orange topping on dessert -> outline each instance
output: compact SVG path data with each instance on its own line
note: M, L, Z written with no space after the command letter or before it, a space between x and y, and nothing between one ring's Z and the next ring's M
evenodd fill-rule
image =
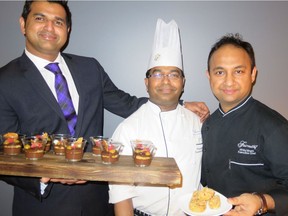
M3 135L4 138L8 138L17 139L18 138L18 134L13 132L9 132Z

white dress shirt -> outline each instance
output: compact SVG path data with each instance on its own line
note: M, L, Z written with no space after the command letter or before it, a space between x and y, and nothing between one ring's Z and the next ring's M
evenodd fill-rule
M46 69L45 70L45 66L51 62L36 56L31 53L26 49L25 48L25 53L28 57L35 65L46 82L54 96L55 96L56 100L58 100L55 88L55 74L54 74L50 71ZM57 58L56 58L54 62L58 62L63 75L66 79L71 98L77 115L78 110L79 96L76 87L69 69L60 53L59 54ZM40 187L42 196L44 193L44 191L47 186L48 185L40 182Z
M43 77L57 101L57 96L55 88L55 74L54 74L50 71L46 69L45 70L45 66L51 62L49 61L36 56L31 53L26 49L25 48L25 53L28 57L35 65ZM63 75L66 79L71 98L77 115L78 110L79 96L76 87L69 69L60 53L59 54L57 58L56 58L54 62L58 62Z

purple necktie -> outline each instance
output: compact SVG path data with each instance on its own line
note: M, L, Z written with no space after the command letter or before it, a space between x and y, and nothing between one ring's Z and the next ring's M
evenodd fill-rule
M75 128L77 120L77 116L71 98L68 87L67 82L60 69L58 65L58 63L51 63L44 67L55 74L55 87L57 95L58 100L58 104L59 104L62 110L68 125L71 135L75 135Z

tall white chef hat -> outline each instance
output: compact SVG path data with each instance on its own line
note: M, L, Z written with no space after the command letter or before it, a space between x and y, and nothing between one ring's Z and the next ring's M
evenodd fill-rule
M183 70L182 54L181 47L180 35L177 23L173 20L166 24L162 19L158 19L157 22L155 34L154 38L154 42L152 50L152 53L150 57L148 68L147 70L157 66L173 66L177 67L182 70Z

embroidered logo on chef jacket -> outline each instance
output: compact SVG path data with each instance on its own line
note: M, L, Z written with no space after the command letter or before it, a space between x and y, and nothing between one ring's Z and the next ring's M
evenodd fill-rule
M256 150L258 146L259 145L249 145L247 142L247 141L242 140L238 143L237 147L238 145L238 154L251 155L256 155Z
M238 158L237 156L233 158L229 159L229 168L230 170L235 169L235 170L240 169L244 167L263 167L264 165L263 161L259 160L259 159L257 156L257 151L258 145L251 145L246 141L242 140L237 144L238 150Z

